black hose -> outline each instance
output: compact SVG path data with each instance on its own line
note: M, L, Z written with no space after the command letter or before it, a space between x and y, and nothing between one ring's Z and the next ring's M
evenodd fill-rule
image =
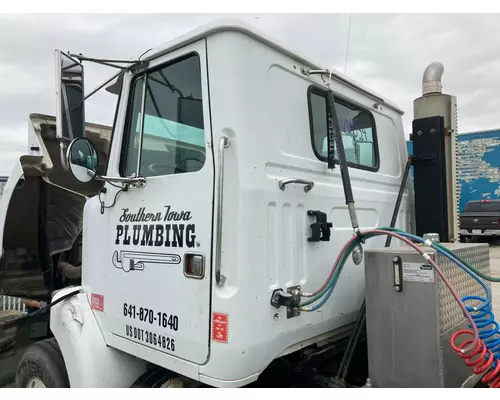
M411 166L412 162L411 156L409 156L406 165L399 191L396 203L394 208L393 213L390 224L390 228L394 228L399 212L400 205L403 197L404 191ZM388 235L386 240L385 247L389 247L391 242L392 236Z
M35 317L37 316L45 313L51 308L57 304L68 298L80 293L80 290L76 290L67 294L62 296L62 297L55 301L48 304L44 307L31 313L3 322L0 322L0 327L4 327L10 325L11 325L23 319Z
M348 375L353 356L360 338L362 332L365 328L366 320L366 298L364 298L360 309L358 313L354 327L349 339L347 346L339 366L337 374L337 379L344 380ZM394 228L396 222L405 188L411 165L411 157L409 157L407 161L406 166L393 212L390 224L390 228ZM390 246L390 240L391 236L389 236L385 244L386 248Z
M327 94L327 104L329 113L328 150L328 168L334 168L335 164L335 147L337 148L338 156L338 160L340 168L346 204L347 205L352 227L355 233L359 235L359 228L350 178L341 132L335 107L334 94L330 89Z
M338 154L338 160L340 168L346 204L353 203L354 201L351 184L342 137L335 106L333 91L328 91L327 96L327 103L329 110L329 136L328 140L329 144L328 151L328 168L334 168L335 160L334 148L333 143L335 142Z

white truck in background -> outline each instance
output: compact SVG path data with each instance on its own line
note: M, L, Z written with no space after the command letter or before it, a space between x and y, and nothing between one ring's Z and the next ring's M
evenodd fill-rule
M84 123L83 61L118 64L120 60L102 60L56 51L57 117L31 116L30 155L22 157L10 176L0 201L0 289L6 294L50 301L50 306L19 322L36 326L15 378L18 387L163 387L184 386L241 387L251 385L303 385L334 386L332 366L340 363L365 294L363 250L384 246L385 238L373 238L355 251L326 306L316 312L300 312L296 294L313 291L325 279L344 243L351 239L354 231L390 224L408 157L402 123L402 111L388 100L345 77L312 62L238 22L219 22L200 28L146 53L121 69L115 83L106 89L119 97L111 135L108 128ZM413 232L414 220L412 185L404 183L395 228ZM343 384L362 386L367 381L366 354L362 345ZM339 161L345 152L356 209L346 199L346 183ZM344 146L333 146L333 117L337 120Z

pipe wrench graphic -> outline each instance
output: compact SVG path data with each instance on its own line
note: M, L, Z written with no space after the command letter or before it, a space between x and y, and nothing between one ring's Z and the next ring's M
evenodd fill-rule
M112 260L113 264L116 268L121 269L125 272L134 271L141 271L145 269L146 264L180 264L181 260L180 256L176 254L152 253L120 250L120 252L116 251L113 254Z

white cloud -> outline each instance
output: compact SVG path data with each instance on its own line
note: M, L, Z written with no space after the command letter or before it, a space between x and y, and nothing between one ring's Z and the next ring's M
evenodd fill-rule
M431 61L439 60L445 65L443 83L445 92L458 96L460 127L461 132L500 127L500 101L496 91L500 84L500 74L496 73L500 67L500 15L466 14L457 15L435 14L353 14L349 47L347 74L364 85L372 88L396 103L405 110L404 123L406 135L411 131L413 100L421 95L421 80L424 69ZM17 14L13 15L0 15L0 154L11 150L1 145L25 146L28 115L33 112L53 115L55 108L53 49L58 48L97 57L128 59L136 58L147 49L157 46L219 16L214 14ZM294 50L327 66L343 71L345 66L349 15L345 14L244 14L235 16L258 27ZM87 108L88 121L111 124L116 98L103 91L90 99ZM109 77L115 70L88 64L86 68L86 90L90 90Z

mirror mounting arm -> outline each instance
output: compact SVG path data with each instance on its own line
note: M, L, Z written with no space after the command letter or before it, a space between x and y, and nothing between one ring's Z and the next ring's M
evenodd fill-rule
M146 178L141 177L135 178L110 177L104 176L96 176L95 179L98 180L108 182L114 182L141 188L145 187L146 183Z
M114 59L109 59L103 58L89 57L85 56L82 54L77 54L68 52L70 57L72 57L79 60L80 62L85 61L97 63L113 63L134 64L135 64L141 61L140 60L136 60ZM122 68L127 68L125 67L119 67Z

